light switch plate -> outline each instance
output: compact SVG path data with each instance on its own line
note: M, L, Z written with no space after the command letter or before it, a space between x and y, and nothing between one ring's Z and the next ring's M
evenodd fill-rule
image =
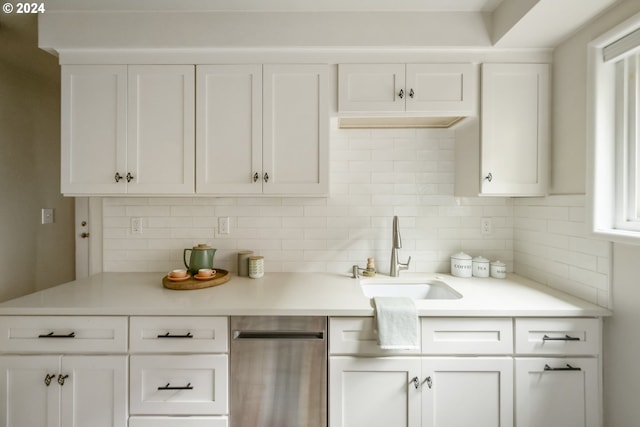
M54 209L52 208L42 208L41 211L41 224L50 224L54 223Z

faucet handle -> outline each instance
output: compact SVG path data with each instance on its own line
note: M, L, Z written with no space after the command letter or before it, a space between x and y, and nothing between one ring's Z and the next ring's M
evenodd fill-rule
M409 256L407 262L403 264L404 263L399 263L399 267L402 269L408 269L411 261L411 256Z

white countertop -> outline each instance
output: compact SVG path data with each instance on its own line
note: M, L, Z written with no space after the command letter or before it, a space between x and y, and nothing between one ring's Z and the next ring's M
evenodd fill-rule
M0 304L0 315L317 315L340 316L369 316L374 314L369 299L362 294L358 280L345 275L325 273L267 273L261 280L234 276L228 283L219 286L197 290L181 291L165 289L162 285L163 273L102 273L23 296ZM400 278L439 278L463 296L461 299L439 300L415 300L419 316L568 316L609 316L610 311L513 274L504 279L457 278L446 274L421 274L403 272Z

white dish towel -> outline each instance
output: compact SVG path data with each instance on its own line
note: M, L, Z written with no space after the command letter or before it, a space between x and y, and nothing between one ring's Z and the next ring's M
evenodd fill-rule
M419 332L417 311L414 302L411 298L393 297L374 297L375 314L375 322L379 347L383 349L419 349Z

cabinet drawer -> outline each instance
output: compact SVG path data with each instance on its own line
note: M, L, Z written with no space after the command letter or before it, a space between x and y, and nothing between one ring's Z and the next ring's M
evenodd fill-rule
M419 354L420 350L384 350L379 347L375 330L375 321L373 317L333 317L329 319L329 348L330 354L335 354L380 355L392 355Z
M548 354L571 355L581 355L600 354L600 323L598 319L586 318L564 318L532 319L516 319L515 323L516 327L515 335L516 345L516 354Z
M129 427L228 427L228 417L213 417L195 416L173 417L151 416L146 416L140 417L136 416L129 419Z
M423 354L469 354L474 355L497 354L513 354L513 331L511 318L421 318L422 340Z
M130 344L132 353L224 353L228 351L228 322L226 317L130 317Z
M131 356L130 367L130 410L132 414L201 415L228 414L228 355L214 355L150 356Z
M0 320L0 352L39 352L86 353L127 352L127 317L60 316L2 316Z

